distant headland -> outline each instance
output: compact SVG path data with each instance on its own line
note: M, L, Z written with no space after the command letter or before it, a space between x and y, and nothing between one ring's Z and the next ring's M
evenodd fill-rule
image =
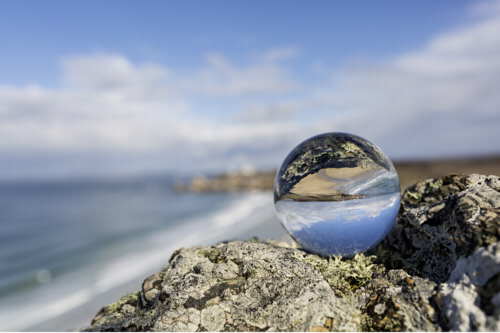
M176 192L193 192L197 193L208 192L233 192L253 190L272 190L273 188L274 178L276 174L276 170L266 170L264 171L249 171L233 172L217 175L213 177L207 177L203 175L198 175L194 177L187 183L177 183L173 186Z
M432 160L410 161L396 161L393 163L398 173L399 178L402 191L417 181L424 179L436 178L442 175L451 173L462 174L478 173L487 175L500 174L500 155L486 157L476 157ZM193 192L197 193L212 192L234 192L254 190L272 190L275 176L277 170L263 170L259 171L251 170L252 171L244 170L245 171L224 173L211 177L200 175L196 176L186 183L177 183L173 186L176 192Z

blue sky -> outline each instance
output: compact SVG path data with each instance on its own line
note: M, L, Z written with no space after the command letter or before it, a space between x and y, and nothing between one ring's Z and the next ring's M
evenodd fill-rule
M77 175L123 175L156 172L222 170L244 166L277 167L291 149L304 140L319 133L341 131L359 135L375 143L394 160L498 154L500 138L500 1L311 1L88 1L84 2L52 1L3 1L0 17L0 172L3 178L44 177L61 177Z

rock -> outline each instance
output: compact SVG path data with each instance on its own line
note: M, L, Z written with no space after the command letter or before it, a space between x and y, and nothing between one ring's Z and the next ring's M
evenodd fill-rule
M234 241L213 246L204 246L180 249L174 253L165 269L145 279L140 292L128 295L98 312L87 331L146 331L432 331L500 331L500 178L495 176L450 175L417 183L404 193L396 224L384 241L376 248L348 259L338 257L324 258L283 243L270 242L266 243Z
M309 255L297 249L279 247L269 244L237 241L219 245L214 247L193 247L176 252L166 269L146 279L143 285L143 290L136 295L142 302L133 314L122 307L115 312L98 318L88 330L147 330L166 331L181 330L185 331L204 330L212 331L231 330L275 330L288 331L297 330L304 331L324 326L328 322L332 330L356 331L360 321L360 311L352 306L341 296L337 295L319 271L304 261ZM152 300L146 296L152 289L157 277L163 277L160 294Z
M386 274L377 276L375 279L371 280L365 288L371 296L361 308L364 315L363 320L364 331L439 331L438 318L436 309L431 305L433 296L436 294L436 283L419 277L411 276L402 270L391 270Z
M440 285L436 300L442 312L443 318L451 330L460 331L500 331L500 305L498 301L500 297L500 241L485 248L476 249L468 258L460 258L448 281Z
M375 263L376 256L367 257L360 254L349 260L343 260L339 257L327 259L297 249L280 247L270 244L237 241L210 247L194 247L176 252L166 269L146 279L142 291L136 295L142 302L132 314L129 307L122 306L114 313L100 312L99 316L88 329L96 331L117 330L194 331L199 330L218 331L267 330L290 331L330 331L387 330L438 331L436 311L430 304L436 292L436 284L429 280L411 276L402 270L392 270L386 273L384 267ZM164 276L159 296L152 300L143 296L156 288L146 289L158 277Z
M450 175L417 183L406 190L402 197L399 215L394 227L384 241L391 254L391 265L395 268L401 268L408 272L431 280L438 283L445 282L449 277L459 257L470 255L475 249L497 242L500 238L500 179L496 176L473 175Z

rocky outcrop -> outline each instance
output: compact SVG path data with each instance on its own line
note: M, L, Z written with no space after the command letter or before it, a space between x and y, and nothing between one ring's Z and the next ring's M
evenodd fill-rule
M496 176L473 175L451 175L418 183L406 190L402 198L398 219L391 231L384 241L391 253L391 265L439 283L446 281L455 267L457 260L461 257L467 257L477 248L487 246L500 240L500 179Z
M500 177L474 175L451 175L418 183L411 187L403 194L400 213L392 231L378 247L349 259L338 257L324 258L285 244L234 241L213 246L184 248L174 253L165 269L147 278L140 292L128 295L98 312L87 331L129 330L134 331L395 331L500 331Z
M454 331L500 331L500 323L499 319L500 311L500 241L483 248L477 249L473 254L466 258L460 258L448 281L439 286L436 301L441 311L446 327Z
M167 331L194 331L198 330L217 331L227 330L236 331L255 330L259 331L271 329L289 331L293 329L306 330L316 327L323 327L328 323L332 329L354 331L360 320L360 312L349 305L343 297L337 296L318 270L301 260L298 250L280 247L262 243L240 242L232 242L212 247L194 247L181 250L175 253L166 269L146 279L137 301L135 311L131 316L128 308L119 308L114 314L108 314L105 309L93 322L90 330L103 330L113 328L125 329Z

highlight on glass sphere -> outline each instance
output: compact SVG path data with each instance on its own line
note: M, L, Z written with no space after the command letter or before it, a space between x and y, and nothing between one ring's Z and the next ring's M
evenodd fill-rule
M328 133L315 136L301 143L289 153L277 173L274 184L274 200L276 213L283 226L294 240L305 249L324 256L335 255L351 256L374 247L387 235L394 223L398 213L400 201L400 189L398 175L391 161L380 149L368 141L358 136L345 133Z

